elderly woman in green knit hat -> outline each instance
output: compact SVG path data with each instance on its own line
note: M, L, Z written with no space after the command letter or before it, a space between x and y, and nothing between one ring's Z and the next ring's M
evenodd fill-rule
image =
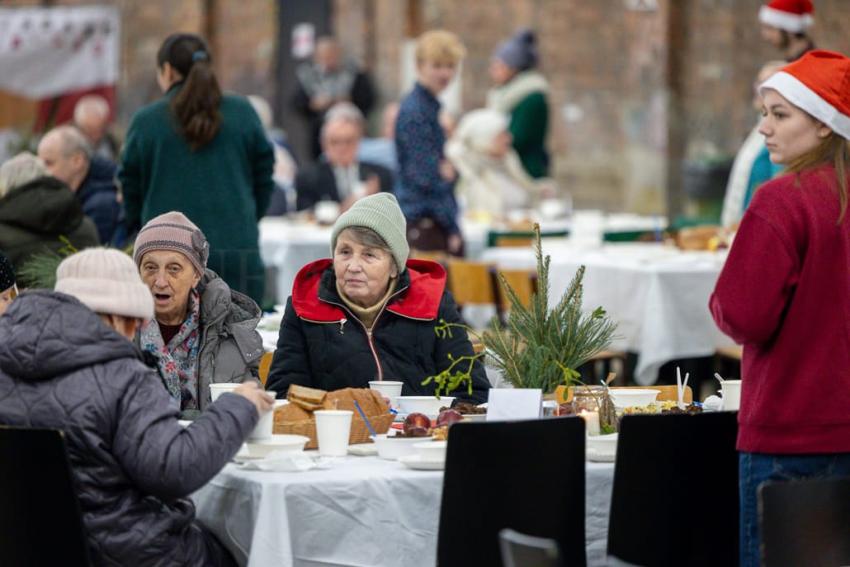
M291 383L330 391L350 387L367 387L372 380L394 380L403 382L402 395L428 395L434 393L435 384L421 385L424 378L439 373L451 364L449 356L473 355L472 345L463 329L455 329L450 337L438 338L433 329L440 321L461 322L457 307L446 287L446 272L437 262L408 259L409 249L405 236L406 222L394 196L386 192L360 199L336 221L331 238L332 259L319 260L303 267L297 275L285 312L275 353L266 387L284 398ZM485 402L490 387L480 362L476 361L472 369L473 391L471 396L465 388L454 393L458 398L473 402Z

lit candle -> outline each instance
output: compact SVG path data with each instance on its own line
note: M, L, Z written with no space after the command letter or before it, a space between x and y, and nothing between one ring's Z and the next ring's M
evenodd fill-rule
M579 412L580 417L585 420L587 435L593 436L600 435L600 424L599 413L585 410Z

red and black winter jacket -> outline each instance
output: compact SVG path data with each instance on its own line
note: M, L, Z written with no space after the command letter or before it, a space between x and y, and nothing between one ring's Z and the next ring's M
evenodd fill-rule
M332 261L325 259L308 264L298 273L287 305L266 387L284 398L291 383L332 391L348 387L367 387L370 380L395 380L404 382L402 395L428 395L434 392L434 384L422 385L423 380L442 371L450 365L449 353L456 357L473 354L472 346L464 329L453 328L451 337L438 338L433 327L442 319L456 323L461 322L457 307L450 293L445 290L446 274L441 265L431 261L409 260L405 271L400 274L396 290L373 324L371 340L362 324L347 308L336 290ZM478 403L486 402L489 385L481 362L476 361L473 368L473 392L471 396L465 388L451 393L457 398Z

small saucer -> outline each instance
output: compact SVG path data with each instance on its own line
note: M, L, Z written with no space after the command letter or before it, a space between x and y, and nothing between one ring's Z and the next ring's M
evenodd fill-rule
M414 470L426 470L430 471L443 470L445 466L445 462L441 460L423 460L419 454L413 454L415 455L410 455L399 457L397 461Z

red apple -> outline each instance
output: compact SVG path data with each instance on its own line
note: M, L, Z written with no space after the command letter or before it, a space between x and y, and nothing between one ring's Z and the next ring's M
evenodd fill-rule
M463 419L462 414L457 411L452 409L441 411L438 417L436 423L437 427L446 426L450 425Z
M405 418L403 425L403 431L405 435L413 437L424 437L428 435L431 424L431 420L425 414L419 413L411 413Z

